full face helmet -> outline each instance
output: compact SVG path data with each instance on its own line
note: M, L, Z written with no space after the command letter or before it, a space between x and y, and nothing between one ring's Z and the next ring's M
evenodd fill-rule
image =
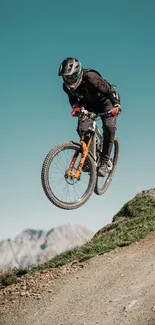
M75 58L67 58L60 64L58 75L63 77L64 82L68 88L76 89L79 85L82 80L83 71L82 66L80 61Z

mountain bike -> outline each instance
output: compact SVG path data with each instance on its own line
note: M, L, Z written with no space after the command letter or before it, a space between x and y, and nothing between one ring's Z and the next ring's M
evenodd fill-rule
M80 132L80 137L79 141L72 141L61 143L51 150L49 152L45 158L42 166L41 175L41 180L43 189L48 199L56 206L63 209L70 210L78 208L85 204L93 193L97 195L102 195L108 188L111 182L116 169L119 153L119 141L117 137L115 137L111 156L108 165L108 172L106 177L100 177L98 174L98 170L100 166L100 156L102 149L104 138L104 133L102 137L99 127L97 125L97 120L99 116L109 114L109 113L94 114L84 109L80 111L79 121L84 121L85 127Z

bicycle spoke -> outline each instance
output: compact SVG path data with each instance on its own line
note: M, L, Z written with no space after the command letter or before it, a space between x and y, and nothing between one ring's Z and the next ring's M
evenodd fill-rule
M58 168L62 173L63 169L62 167L62 169L56 164L57 163L53 161L57 169Z
M55 155L51 163L51 165L49 169L49 184L52 188L52 190L55 196L63 202L69 202L69 203L78 201L84 195L87 190L90 178L90 176L87 172L87 174L81 173L81 175L80 180L70 178L69 176L67 180L65 177L66 170L68 169L74 155L75 151L75 149L69 148L62 151ZM78 165L81 157L81 153L80 153L77 158L76 162L73 169L73 172L75 172Z
M60 164L64 170L65 164L62 157L61 158L60 153L58 153L57 158L60 157Z

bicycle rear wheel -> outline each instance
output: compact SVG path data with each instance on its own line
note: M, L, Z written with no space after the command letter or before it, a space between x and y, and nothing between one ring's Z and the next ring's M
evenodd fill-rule
M113 148L113 152L111 156L112 156L111 159L113 165L112 169L107 175L107 177L101 177L97 176L96 183L94 190L94 193L98 195L101 195L105 193L105 192L108 188L109 187L116 169L117 165L118 158L119 154L119 141L117 137L115 137Z
M82 152L81 151L81 145L75 144L72 142L66 142L57 146L48 153L43 163L42 167L41 176L42 186L47 197L53 204L60 208L70 210L78 208L82 206L89 198L93 192L96 182L96 167L92 158L88 153L87 159L87 163L89 166L89 173L82 172L79 179L72 178L70 177L66 178L65 175L73 156L75 151L79 152L78 153L77 158L73 171L76 172Z

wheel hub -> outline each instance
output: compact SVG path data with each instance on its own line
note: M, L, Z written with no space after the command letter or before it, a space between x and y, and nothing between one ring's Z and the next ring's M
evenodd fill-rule
M65 179L67 183L67 184L71 185L75 185L80 179L81 178L76 179L78 178L74 178L70 175L65 175Z

